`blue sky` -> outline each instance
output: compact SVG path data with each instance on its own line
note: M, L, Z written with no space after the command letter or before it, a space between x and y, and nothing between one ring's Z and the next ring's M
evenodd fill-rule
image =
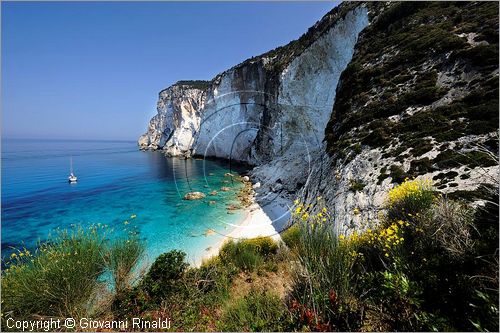
M280 2L198 3L153 2L147 3L14 3L2 2L2 137L70 139L106 139L135 140L145 131L148 120L156 113L157 92L177 81L185 79L208 79L248 58L262 53L297 38L337 4L330 2L284 3Z

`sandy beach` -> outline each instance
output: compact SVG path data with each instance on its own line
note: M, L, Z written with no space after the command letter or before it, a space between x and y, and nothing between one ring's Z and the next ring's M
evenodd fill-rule
M195 261L195 266L200 266L202 262L209 259L214 256L216 256L225 242L230 239L236 240L244 238L251 238L268 236L277 241L281 241L281 236L273 225L273 221L269 215L274 216L279 215L281 208L277 207L273 207L271 212L267 209L267 214L259 204L255 202L246 208L245 217L239 225L233 225L234 229L225 237L212 246L206 252L201 258Z

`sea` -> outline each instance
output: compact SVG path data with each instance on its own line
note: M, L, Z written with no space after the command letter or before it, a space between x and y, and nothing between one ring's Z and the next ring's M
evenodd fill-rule
M145 255L143 262L150 263L160 254L176 248L187 253L187 261L193 264L201 259L211 247L224 239L244 217L244 211L229 211L227 206L238 204L237 194L242 184L226 174L245 171L227 162L199 159L170 158L158 151L140 151L135 141L97 141L2 139L1 172L1 228L2 258L7 258L15 249L24 248L34 250L39 242L47 241L48 237L64 229L98 227L106 229L107 238L120 237L131 231L138 233L145 245ZM207 194L204 199L187 201L183 199L185 193L197 191ZM68 183L71 160L78 181L74 184ZM230 191L220 191L221 187L229 187ZM219 193L214 196L208 194L215 190Z

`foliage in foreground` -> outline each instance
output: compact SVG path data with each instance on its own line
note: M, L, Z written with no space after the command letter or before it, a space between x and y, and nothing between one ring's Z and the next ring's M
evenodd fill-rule
M379 227L336 239L330 224L318 222L317 216L312 217L299 206L295 213L295 219L301 236L294 252L300 261L302 270L298 272L294 285L290 307L294 310L296 329L325 330L411 331L420 330L498 330L498 222L488 222L488 218L498 221L498 206L491 203L476 211L463 202L450 200L434 193L429 181L407 180L389 192L387 204L387 215ZM491 201L498 202L498 191ZM335 259L335 267L330 263Z
M70 317L77 318L96 314L98 310L97 303L103 300L97 297L109 293L109 282L103 279L106 274L112 277L113 286L117 291L126 287L131 276L134 267L143 251L143 245L135 236L125 239L117 239L110 243L107 239L104 227L93 226L88 229L77 227L73 229L59 231L45 243L41 243L34 254L25 249L13 253L2 275L2 312L3 319L10 317L17 319L28 319L34 316Z
M438 195L427 181L407 180L390 192L387 199L386 216L378 227L345 235L335 233L331 214L324 208L317 209L314 215L308 207L298 203L292 215L294 224L282 234L283 244L278 244L269 237L226 242L218 256L205 262L199 267L189 267L182 251L171 251L158 257L144 276L133 285L128 277L142 250L136 238L127 242L109 243L96 232L79 229L72 233L63 233L49 243L43 244L34 256L26 252L20 253L2 277L4 314L25 317L34 315L75 316L92 313L98 317L120 319L140 316L149 319L172 319L172 329L180 331L319 331L332 330L351 331L498 330L498 204L498 192L494 191L489 203L475 210L465 203ZM115 288L111 303L96 311L96 291L103 287L98 277L110 271ZM80 265L77 273L73 265Z
M220 255L205 262L199 267L189 267L185 262L185 253L173 250L160 256L153 264L150 270L138 285L127 292L117 296L113 304L112 313L119 318L124 318L139 314L144 317L159 318L172 318L173 329L181 331L230 330L282 330L286 327L283 323L287 312L285 304L273 291L253 288L239 296L234 296L234 283L257 285L256 280L276 271L279 260L279 245L269 237L227 242L220 251Z

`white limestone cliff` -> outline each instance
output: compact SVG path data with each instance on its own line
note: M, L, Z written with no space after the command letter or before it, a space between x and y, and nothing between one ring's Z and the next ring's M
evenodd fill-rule
M352 111L335 108L336 96L341 101L340 87L344 92L351 88L347 85L342 86L341 75L362 46L364 52L371 52L369 42L374 35L366 35L366 31L375 26L376 13L371 12L375 7L382 13L389 4L378 5L359 3L344 3L328 14L297 41L244 62L218 75L205 85L178 83L161 92L158 104L158 113L150 122L148 130L138 141L141 149L161 149L171 156L188 156L197 155L242 161L254 166L249 175L253 182L261 185L255 189L257 201L275 222L278 230L288 219L287 211L295 198L314 206L319 195L335 215L335 224L339 232L345 233L367 227L367 223L377 221L388 190L395 185L390 177L381 180L382 171L394 165L401 166L405 172L410 170L410 162L426 156L407 157L403 165L393 157L387 157L387 149L360 144L361 140L354 136L351 145L358 145L359 152L348 160L328 152L325 130L332 119L332 113L355 112L366 105L358 95L353 96ZM466 89L454 84L448 84L448 77L458 79L455 73L438 72L438 84L450 92L432 105L407 109L405 114L389 117L387 121L394 123L407 116L448 104L461 97ZM459 173L453 181L457 186L454 190L475 190L478 183L498 181L498 165L486 168L480 167L469 170L445 170ZM399 85L397 95L414 89L412 81L415 73L426 72L438 60L430 58L422 67L413 68L407 82ZM362 69L379 65L399 53L392 47L375 62L363 64ZM370 91L370 98L382 96L386 87L380 82L381 86ZM488 134L469 141L483 143L492 137ZM352 190L352 181L367 185L361 190ZM444 170L440 170L424 175L432 178ZM364 129L362 124L346 136ZM478 81L472 76L465 79L469 82ZM342 122L330 125L330 131ZM467 172L468 179L459 177ZM436 154L436 148L427 154ZM398 149L397 144L388 150Z
M138 142L140 149L162 149L168 154L172 156L184 155L191 147L193 135L199 129L202 109L205 101L205 90L185 84L176 84L160 92L157 107L157 114L150 121L147 132L139 138Z

